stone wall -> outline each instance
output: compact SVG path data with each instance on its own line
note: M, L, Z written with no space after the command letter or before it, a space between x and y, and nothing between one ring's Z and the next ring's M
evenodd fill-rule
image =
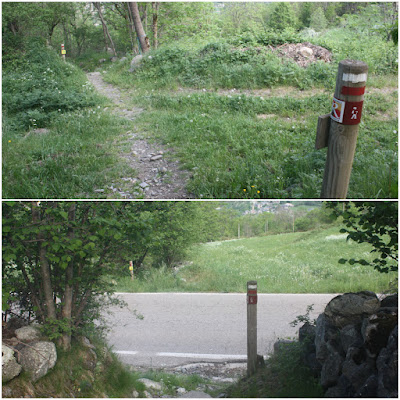
M336 297L329 302L323 313L319 315L315 326L307 323L300 328L299 339L305 346L304 362L312 369L325 391L325 397L398 397L398 301L397 294L387 297L380 301L375 293L365 291L357 293L347 293Z

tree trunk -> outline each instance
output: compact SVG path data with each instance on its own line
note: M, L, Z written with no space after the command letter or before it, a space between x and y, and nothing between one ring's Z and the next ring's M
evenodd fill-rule
M158 18L159 2L152 2L153 14L152 30L153 32L153 45L156 50L158 47Z
M138 5L136 2L128 2L131 12L137 36L143 53L146 53L150 48L148 41L148 39L143 28L139 12Z
M47 251L44 245L43 246L44 236L40 230L37 237L38 239L39 253L40 269L40 273L42 281L43 287L43 293L46 305L47 314L47 318L52 319L56 319L56 311L55 304L53 300L53 291L51 281L50 265L46 256L47 255ZM32 219L35 224L40 224L40 212L38 204L36 202L32 202L31 211L32 209Z
M113 52L114 56L117 56L116 50L110 34L108 30L107 26L101 11L100 3L98 2L93 2L93 4L97 10L102 24L104 36L107 38L110 43L111 48ZM107 40L105 39L106 43L106 48L108 45Z
M73 265L74 260L71 260L67 267L66 271L65 282L65 289L63 299L62 317L67 321L70 329L72 327L72 323L71 318L72 318L73 296L73 291L74 263ZM71 332L68 328L68 331L64 332L61 341L64 350L69 350L71 346ZM68 214L68 219L70 223L75 221L75 215L76 207L74 202L70 208ZM70 226L68 230L68 236L69 240L74 239L74 228Z

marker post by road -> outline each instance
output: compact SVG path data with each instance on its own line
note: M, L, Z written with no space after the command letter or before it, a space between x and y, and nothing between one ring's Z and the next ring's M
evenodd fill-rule
M65 44L61 44L61 53L62 59L65 63L66 61L66 51L64 45Z
M131 260L129 263L129 269L131 277L132 282L134 279L133 264L133 263Z
M247 284L247 376L251 376L256 372L257 366L257 303L258 299L257 294L257 281L248 281Z
M364 94L367 77L368 68L367 64L361 61L353 60L344 60L339 63L335 92L333 100L331 113L319 117L317 129L317 134L315 147L318 149L328 147L323 183L321 193L321 198L331 198L342 199L346 198L355 151L364 98Z

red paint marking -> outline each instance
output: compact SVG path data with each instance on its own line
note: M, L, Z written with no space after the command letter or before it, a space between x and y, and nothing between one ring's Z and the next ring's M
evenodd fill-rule
M359 96L364 94L365 92L365 86L363 87L353 87L343 86L341 92L341 94L346 95Z
M361 102L346 102L345 107L342 124L347 125L355 125L360 123L361 119L362 109L363 105L363 101L359 101Z

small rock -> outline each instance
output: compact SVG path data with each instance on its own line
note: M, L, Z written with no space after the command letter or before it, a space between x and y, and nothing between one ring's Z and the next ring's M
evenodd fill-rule
M177 394L180 395L178 394L183 394L187 392L185 388L179 387L176 391Z
M14 356L14 350L11 348L3 344L2 347L2 382L5 383L9 381L20 374L22 367L20 364L18 364Z
M148 391L144 391L143 394L145 398L153 398L153 397Z
M149 187L149 185L145 182L143 182L138 185L143 189L145 189Z
M95 189L94 191L98 193L102 193L106 190L102 189Z
M141 379L137 380L142 383L146 386L146 388L155 390L160 391L161 391L163 387L161 383L153 381L149 379L145 378L141 378Z
M132 393L132 398L138 398L139 396L139 394L135 389Z
M190 391L186 393L180 396L180 397L189 398L210 398L212 397L208 394L204 392L198 391Z
M164 156L160 155L155 155L157 156L152 156L150 159L150 161L155 161L160 159Z
M312 56L313 54L313 50L311 48L307 47L303 46L305 47L301 47L299 51L302 56L307 57L307 58Z

